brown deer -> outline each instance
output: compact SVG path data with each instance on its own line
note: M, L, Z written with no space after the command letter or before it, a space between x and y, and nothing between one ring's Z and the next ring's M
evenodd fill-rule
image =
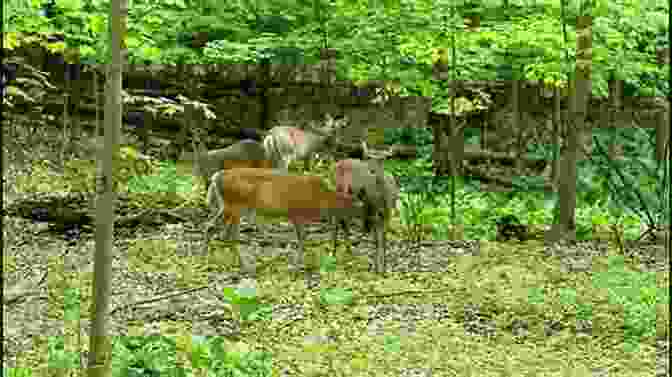
M342 193L326 191L323 187L321 179L316 176L290 175L281 170L245 168L237 168L229 170L220 170L213 175L208 191L208 206L216 212L206 230L206 241L208 229L213 226L222 218L226 228L226 237L237 242L239 235L239 225L242 212L250 209L261 210L286 211L287 216L294 225L298 240L299 248L295 258L295 265L303 266L305 232L304 225L324 218L357 216L361 216L361 207L353 206L352 197Z

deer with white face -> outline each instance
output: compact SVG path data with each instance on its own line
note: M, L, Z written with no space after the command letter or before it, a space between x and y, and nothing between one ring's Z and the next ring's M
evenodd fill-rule
M314 158L315 153L328 149L334 145L336 137L336 132L340 122L335 120L329 116L327 116L326 126L322 130L312 129L308 131L296 127L278 126L272 128L264 139L263 143L267 154L274 162L274 167L284 169L286 172L290 163L296 160L304 160L304 168L307 170L310 166L310 159Z

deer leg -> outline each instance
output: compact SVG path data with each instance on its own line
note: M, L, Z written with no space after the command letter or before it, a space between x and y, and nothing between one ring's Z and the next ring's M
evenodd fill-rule
M352 245L350 241L350 231L348 223L346 219L342 219L340 224L343 228L344 230L344 239L346 243L347 246L346 246L349 253L352 253Z
M240 229L239 223L230 223L232 224L227 224L227 229L225 234L225 238L228 240L237 242L239 239L239 227Z
M305 230L304 225L299 221L295 221L295 228L298 242L298 246L294 260L294 264L299 268L303 267L304 263L304 259L305 245L304 241L305 239Z
M336 251L337 247L337 241L339 229L342 227L344 231L344 239L348 252L351 252L350 235L349 226L347 221L345 217L341 215L342 216L335 216L333 219L334 225L333 223L334 228L333 233L333 250L332 255L334 255Z
M254 268L251 270L246 268L246 263L245 263L239 242L240 234L239 230L240 228L240 210L237 208L232 209L231 213L228 217L226 222L228 228L226 233L226 237L229 241L229 245L234 247L233 254L238 256L238 259L240 264L241 270L254 273Z
M256 210L253 208L249 208L244 211L244 216L247 218L248 222L255 232L257 231L256 216Z
M240 216L237 214L231 214L228 218L226 224L227 230L226 228L225 238L233 243L234 245L238 243L239 238L239 234Z
M385 219L382 213L376 213L374 222L373 226L375 231L376 245L375 267L376 273L384 273L385 269L386 239L385 241Z
M215 215L209 220L205 227L204 232L206 243L206 245L209 241L209 232L211 228L216 227L217 221L222 217L224 212L224 208L220 207L217 211Z
M339 222L340 220L338 216L334 216L331 220L333 228L333 246L332 255L333 257L336 253L337 245L338 232L340 224Z
M216 209L216 213L211 219L209 224L206 224L205 230L206 248L209 241L209 228L216 226L217 222L221 219L224 214L225 206L224 199L222 196L221 188L219 184L221 181L220 173L216 173L213 177L211 182L208 187L207 197L206 201L208 206L210 210Z
M221 204L217 207L217 211L211 219L206 225L204 231L205 251L207 254L210 238L210 231L212 228L216 228L219 220L223 217L224 213L224 208L223 203L219 203Z

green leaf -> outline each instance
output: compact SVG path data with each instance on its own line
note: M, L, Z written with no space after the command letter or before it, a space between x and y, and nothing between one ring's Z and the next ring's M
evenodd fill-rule
M138 47L141 46L142 43L140 39L129 35L127 39L127 46L129 49L133 48L133 49Z
M65 10L76 11L80 10L82 9L82 5L81 0L56 0L56 5L60 8L64 8Z
M321 295L322 301L327 304L331 305L346 304L351 304L353 297L352 291L342 288L331 288L322 290Z

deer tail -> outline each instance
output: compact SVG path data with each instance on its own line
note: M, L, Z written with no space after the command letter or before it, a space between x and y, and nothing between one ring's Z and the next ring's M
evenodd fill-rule
M224 201L222 195L222 175L223 171L219 171L214 174L208 187L207 200L208 207L211 211L216 210L218 211L222 209L224 205Z

